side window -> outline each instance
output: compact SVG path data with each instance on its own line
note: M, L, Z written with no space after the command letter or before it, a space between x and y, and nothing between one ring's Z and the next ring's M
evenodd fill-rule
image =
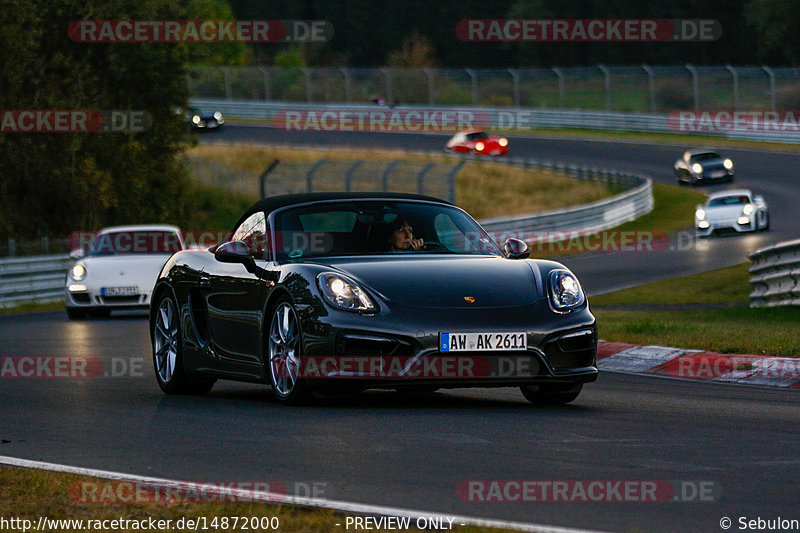
M270 248L268 244L269 235L267 228L265 216L263 212L259 211L246 219L236 228L231 239L233 241L242 241L249 247L252 256L257 259L266 259L269 253Z

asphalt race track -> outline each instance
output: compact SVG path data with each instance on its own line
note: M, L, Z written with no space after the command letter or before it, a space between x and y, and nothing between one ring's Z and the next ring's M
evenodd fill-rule
M270 400L268 387L222 382L206 397L167 397L158 389L153 373L146 321L140 317L114 317L104 320L70 321L60 312L0 317L1 355L18 357L90 356L98 359L99 376L92 378L13 378L6 373L0 383L0 455L165 478L209 482L250 481L279 483L299 495L316 483L318 497L444 513L611 531L718 531L721 517L752 519L798 518L797 481L800 476L800 391L778 390L605 373L568 407L533 408L516 389L462 390L417 395L370 391L355 398L330 398L312 407L285 408ZM564 258L593 292L673 275L746 261L746 253L771 242L797 237L800 226L795 207L800 196L794 180L800 156L730 150L739 174L736 184L764 193L771 210L773 230L765 234L706 240L685 250L644 253L598 253ZM515 155L644 171L660 181L672 183L671 164L681 149L642 145L511 138ZM472 480L512 488L507 480L603 482L647 482L676 491L658 490L656 503L634 495L627 501L581 502L574 492L564 501L475 501L457 490ZM397 146L423 150L444 144L443 137L412 135L336 134L333 138L311 134L294 135L261 128L227 126L225 131L202 140ZM494 494L494 500L519 496L514 490Z

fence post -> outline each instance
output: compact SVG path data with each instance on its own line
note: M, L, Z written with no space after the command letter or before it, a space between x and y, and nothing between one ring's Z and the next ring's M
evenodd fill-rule
M391 73L389 69L384 67L378 70L384 75L386 84L386 102L390 103L390 104L394 102L393 93L392 80Z
M316 171L326 163L326 159L321 159L316 162L308 172L306 176L307 190L306 192L313 192L313 176Z
M766 72L769 77L770 85L769 93L770 99L770 109L775 112L776 108L776 99L775 78L774 71L770 67L766 66L762 66L762 70Z
M610 113L612 105L611 86L611 81L610 72L608 68L601 64L597 66L602 73L603 73L604 77L605 104L605 110Z
M519 76L519 72L515 69L509 68L508 71L512 77L513 89L513 99L515 107L520 107L520 97Z
M352 176L356 169L365 162L362 160L358 160L348 169L345 175L345 192L351 192L351 184Z
M647 65L642 65L642 67L648 75L649 96L650 104L650 112L655 114L656 110L655 82L655 77L652 68Z
M345 98L347 103L352 103L352 76L349 69L342 67L338 69L343 73L345 84Z
M428 84L428 97L430 105L435 105L435 95L434 76L435 72L429 68L422 68L423 73L426 75ZM392 102L391 100L388 102Z
M558 77L558 86L559 98L558 96L559 104L559 108L563 109L565 105L565 87L564 76L560 68L553 67L552 70Z
M478 101L478 77L477 72L473 69L468 68L464 71L470 76L471 93L472 105L477 105Z
M734 110L739 110L739 79L738 72L730 65L726 65L726 69L730 72L732 76L733 86Z
M381 178L382 182L383 192L388 192L388 180L389 176L394 168L400 163L400 160L392 160L387 166L383 173Z
M270 68L268 67L257 67L262 72L264 84L264 94L265 100L271 100Z
M8 239L8 256L11 257L15 257L16 253L16 244L14 239Z
M279 159L275 159L269 166L261 175L259 178L259 182L260 198L262 199L267 197L266 190L266 180L269 174L279 165L280 161Z
M466 160L462 159L457 166L450 171L447 176L448 196L447 200L454 204L456 200L455 195L455 177L464 165L466 162Z
M434 167L434 163L428 163L422 169L417 176L417 190L418 194L424 194L424 176L430 169Z
M225 96L226 100L232 100L232 88L229 69L226 67L218 67L223 74L224 78Z
M307 103L313 103L313 89L311 79L311 69L307 68L301 68L305 79L305 84Z
M693 107L695 111L700 110L699 78L697 70L692 65L687 64L686 66L687 70L691 73L692 77L693 97Z

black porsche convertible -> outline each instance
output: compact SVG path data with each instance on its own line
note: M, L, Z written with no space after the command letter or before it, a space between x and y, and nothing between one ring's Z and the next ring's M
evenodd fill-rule
M447 202L426 196L392 193L310 193L267 198L253 205L236 225L229 241L208 249L176 252L165 264L154 287L149 320L157 382L165 393L207 393L217 379L268 383L279 402L299 405L325 392L356 392L371 388L423 391L467 387L518 387L532 403L567 403L577 398L584 383L596 380L596 323L577 278L559 262L530 259L526 243L511 237L500 247L466 212Z

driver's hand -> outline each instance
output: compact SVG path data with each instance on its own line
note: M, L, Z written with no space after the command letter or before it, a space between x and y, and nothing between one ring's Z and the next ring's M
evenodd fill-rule
M424 243L423 239L412 239L410 243L410 248L416 251L420 250L424 247Z

